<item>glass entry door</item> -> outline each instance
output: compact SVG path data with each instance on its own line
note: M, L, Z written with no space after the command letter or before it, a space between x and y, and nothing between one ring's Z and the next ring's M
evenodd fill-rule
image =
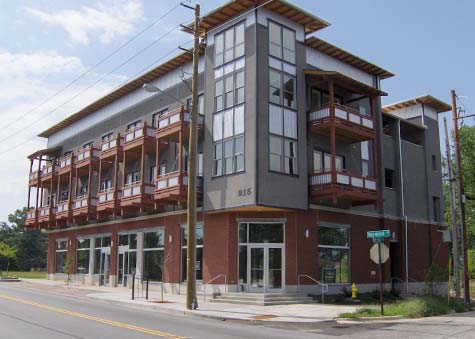
M283 285L284 247L281 245L271 245L269 244L257 245L248 246L248 271L249 291L265 293L270 292L278 292L282 291Z
M103 248L102 247L100 256L99 277L99 284L102 285L107 285L109 284L110 266L110 248Z
M118 286L126 287L129 279L132 279L132 275L136 273L136 251L130 251L128 246L120 246L118 253L118 264L117 268Z

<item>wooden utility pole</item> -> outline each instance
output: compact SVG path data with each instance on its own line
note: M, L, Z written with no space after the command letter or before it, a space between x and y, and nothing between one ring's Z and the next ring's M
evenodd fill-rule
M452 169L449 137L446 118L444 116L444 127L445 133L447 165L448 169L450 202L451 213L452 227L452 235L453 257L454 281L455 296L457 300L460 298L460 292L459 269L459 256L458 229L456 215L455 195L455 191L453 186L454 178Z
M189 146L188 177L187 212L187 288L186 307L190 310L197 308L196 287L196 221L196 164L197 142L198 85L198 71L200 20L200 7L197 3L194 9L195 13L194 28L194 38L192 76L192 97L190 125Z
M461 228L463 259L463 267L464 289L464 301L466 304L470 303L470 294L469 281L468 268L467 245L466 229L465 212L465 198L463 182L463 175L460 144L458 125L457 102L455 90L451 90L452 102L452 113L454 125L454 140L456 151L457 168L458 172L459 196L459 200L461 220Z

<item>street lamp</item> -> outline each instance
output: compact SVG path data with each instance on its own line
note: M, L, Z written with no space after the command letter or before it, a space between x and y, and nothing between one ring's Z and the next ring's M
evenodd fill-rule
M186 103L185 103L181 100L175 96L167 92L162 90L154 85L148 83L144 83L142 86L142 90L143 88L146 92L153 93L161 93L179 102L183 105L186 106Z

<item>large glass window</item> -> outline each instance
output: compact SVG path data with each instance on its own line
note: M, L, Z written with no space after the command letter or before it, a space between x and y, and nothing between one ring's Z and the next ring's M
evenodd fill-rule
M111 236L101 237L95 238L94 259L94 265L93 274L102 274L109 275L109 267L105 265L105 261L107 260L107 264L110 265L109 261L110 259L110 253L111 239ZM107 255L107 259L106 258Z
M244 55L245 50L244 47L245 38L244 35L244 23L240 23L216 35L215 36L215 68L223 64L231 61Z
M280 25L271 21L268 22L269 38L269 54L274 57L278 58L290 63L295 64L295 31Z
M143 250L143 274L144 278L147 278L152 281L162 281L163 275L162 269L163 269L165 263L164 252L164 238L165 234L164 229L160 229L153 232L148 232L144 233Z
M203 225L197 225L195 230L196 238L196 280L202 280L202 275L203 253ZM187 268L187 231L186 227L182 228L181 237L182 248L181 259L181 280L186 282Z
M362 176L367 177L369 174L369 143L368 141L364 141L362 142L361 143L361 162L362 160L361 167L361 172Z
M77 239L76 258L76 273L79 274L88 274L89 272L90 247L90 239L83 239L79 238L81 239Z
M271 171L279 172L296 175L298 174L297 143L297 113L294 111L282 108L282 107L270 104L269 107L269 153L269 167Z
M213 176L217 176L239 172L244 170L244 106L242 105L229 110L219 113L214 114L213 119L214 162L213 169Z
M347 227L337 227L318 226L318 243L319 265L320 280L326 283L350 283L350 278L349 256L350 242L350 229Z
M296 109L296 80L295 76L287 74L277 70L271 68L269 71L269 101L276 104L285 106L289 108Z
M55 273L67 273L65 270L66 263L68 251L68 241L66 240L57 240L56 242L55 255Z
M322 152L323 151L313 150L313 164L314 172L328 171L332 171L332 163L331 161L332 157L330 153ZM345 166L345 158L342 156L336 155L335 158L336 171L340 172L344 170Z

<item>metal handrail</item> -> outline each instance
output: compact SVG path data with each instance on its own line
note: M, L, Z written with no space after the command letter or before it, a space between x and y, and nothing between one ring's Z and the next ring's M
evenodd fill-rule
M224 277L225 289L225 294L227 291L227 278L226 274L219 274L208 281L202 285L204 288L204 294L203 301L205 304L206 298L206 288L208 284L212 282L221 277Z
M323 283L314 278L310 276L305 274L302 274L297 276L298 284L298 288L300 285L300 278L303 277L307 278L311 280L316 284L321 286L321 290L322 304L324 304L324 294L328 292L329 286L328 288L328 284Z

